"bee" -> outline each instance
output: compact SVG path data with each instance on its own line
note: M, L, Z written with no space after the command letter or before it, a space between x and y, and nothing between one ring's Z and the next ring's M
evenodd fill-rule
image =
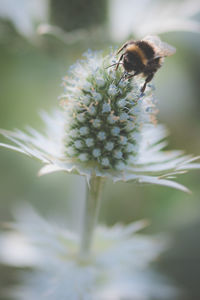
M177 51L174 47L164 42L162 42L158 36L153 36L149 35L141 40L136 41L132 40L128 41L118 50L117 55L122 52L118 62L110 66L116 65L116 71L121 63L122 66L123 64L124 72L119 82L123 79L129 79L137 75L141 74L145 77L145 81L143 87L141 88L141 92L144 93L146 86L153 78L158 69L161 67L165 57L173 55Z

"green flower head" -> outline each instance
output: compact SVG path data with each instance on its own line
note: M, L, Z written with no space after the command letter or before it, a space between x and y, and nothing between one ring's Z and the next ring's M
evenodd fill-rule
M66 147L66 156L73 160L77 163L94 166L100 170L108 169L113 170L126 170L127 166L137 160L139 146L141 139L141 129L143 125L150 124L155 121L155 115L156 109L155 104L155 100L152 94L152 89L150 86L146 95L142 96L140 90L140 86L141 80L120 80L123 71L105 67L113 63L113 53L104 58L100 53L96 53L86 52L86 59L75 64L71 69L71 77L63 80L65 90L62 96L62 103L67 115L65 147Z

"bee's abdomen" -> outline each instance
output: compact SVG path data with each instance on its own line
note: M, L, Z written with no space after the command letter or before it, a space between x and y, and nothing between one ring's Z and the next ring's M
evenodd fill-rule
M137 41L136 43L137 45L142 51L147 59L152 59L154 56L155 52L152 46L150 45L145 41Z
M159 58L156 58L150 61L149 62L145 67L144 71L143 72L144 75L148 76L150 72L151 73L154 73L161 67L162 63L162 58L158 57Z

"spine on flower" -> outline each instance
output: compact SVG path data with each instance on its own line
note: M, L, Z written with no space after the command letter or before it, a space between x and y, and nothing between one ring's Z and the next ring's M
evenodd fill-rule
M141 136L141 128L144 124L154 122L155 118L155 106L154 99L152 95L151 88L147 88L147 94L142 96L140 91L141 87L141 79L123 80L118 84L120 78L123 70L116 70L112 67L108 69L106 67L113 63L113 53L103 58L100 53L91 54L90 52L86 54L86 59L75 64L71 69L71 76L62 82L65 90L62 98L62 103L67 113L66 128L66 138L65 142L66 150L66 156L73 160L82 164L88 164L93 165L101 169L124 170L127 164L136 160Z

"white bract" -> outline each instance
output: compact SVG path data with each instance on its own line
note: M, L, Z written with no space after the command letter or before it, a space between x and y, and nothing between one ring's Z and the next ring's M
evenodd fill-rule
M163 126L156 123L156 116L157 108L151 85L147 87L146 94L142 96L140 91L143 80L139 78L128 80L123 80L123 86L116 88L122 73L122 68L116 71L113 67L106 69L106 67L113 63L113 53L105 57L100 53L93 53L89 51L86 55L86 59L78 62L70 70L70 77L63 80L65 93L60 97L63 110L55 110L50 114L43 112L41 116L45 124L45 133L43 134L31 128L27 128L27 132L1 130L0 133L10 140L14 145L0 143L1 146L23 153L31 157L39 158L45 165L40 171L39 175L57 171L71 172L86 176L89 182L92 175L111 178L115 181L131 181L165 185L187 191L185 187L171 180L176 175L191 169L200 168L200 164L194 163L197 158L189 155L183 155L183 151L162 151L166 144L165 139L167 132ZM100 77L104 84L99 84Z
M173 294L175 290L164 284L158 274L152 271L150 265L158 256L164 248L165 244L161 238L157 236L150 237L136 232L146 225L145 221L136 222L127 226L117 225L109 229L105 227L98 227L95 232L91 254L87 260L81 260L79 256L79 238L74 234L56 226L40 217L33 210L26 208L15 216L16 221L11 226L12 230L10 232L0 236L1 241L0 256L1 263L8 264L15 267L29 267L34 268L32 272L25 272L23 278L23 284L18 286L11 291L15 299L26 300L33 300L37 299L48 300L63 299L78 300L82 299L89 300L106 300L135 299L139 300L156 299L165 299Z

